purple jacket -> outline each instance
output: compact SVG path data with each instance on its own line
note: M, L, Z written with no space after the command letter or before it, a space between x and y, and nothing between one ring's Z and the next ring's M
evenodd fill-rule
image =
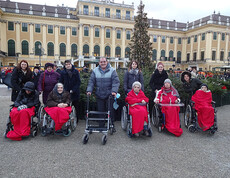
M49 94L53 89L56 84L57 83L58 83L60 76L60 74L56 72L52 71L53 72L48 72L46 69L45 72L43 72L40 76L38 84L38 91L43 91L43 102L45 105ZM44 89L43 86L43 82L44 84ZM45 74L45 79L44 77ZM44 79L44 83L43 81Z

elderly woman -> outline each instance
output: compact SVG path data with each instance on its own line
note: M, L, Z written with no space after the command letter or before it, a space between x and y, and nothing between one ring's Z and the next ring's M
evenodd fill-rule
M172 133L176 136L179 137L183 132L183 131L180 127L180 121L179 114L180 108L177 106L163 106L162 105L161 110L165 117L165 127L168 131ZM170 79L166 79L164 82L164 85L159 92L158 91L155 100L154 98L155 103L168 104L176 104L180 102L179 95L177 91L172 85L172 83Z
M48 96L47 102L45 110L50 116L52 119L51 128L53 128L55 122L55 131L59 130L62 128L63 124L67 122L69 119L69 114L70 114L72 110L70 105L71 101L70 97L70 93L66 91L64 91L64 88L62 83L57 83L54 88L50 93Z
M58 83L60 76L61 75L53 70L54 66L54 64L50 63L46 63L45 66L45 70L46 68L45 72L43 72L40 76L38 84L38 90L39 92L43 92L43 103L46 104L49 93L53 90L54 86Z
M32 80L32 72L29 67L28 62L26 60L22 60L18 65L19 66L15 67L12 73L11 82L12 86L12 90L11 101L15 101L19 93L23 87L25 83Z
M35 113L35 106L40 104L39 99L39 94L35 89L34 83L32 82L26 82L22 90L20 91L16 100L14 103L14 107L11 111L10 114L11 122L13 126L14 129L6 133L6 137L11 139L14 140L21 140L23 136L24 137L30 135L31 123L31 117L36 114Z
M124 90L126 94L130 92L132 89L132 84L136 81L140 82L142 86L141 89L143 92L144 90L144 80L143 75L141 71L137 62L138 61L132 61L130 64L128 71L125 73L124 80Z
M211 103L212 101L212 94L210 90L208 90L208 86L206 84L202 84L201 87L201 89L197 90L195 94L192 97L192 101L196 102L195 103L195 108L197 112L198 116L198 121L199 125L203 131L205 131L209 129L213 126L214 122L214 108L213 108Z
M128 94L125 100L130 105L129 110L130 115L131 113L132 119L132 134L133 134L138 137L139 136L141 131L144 130L145 135L148 136L149 136L149 134L147 130L148 116L148 112L146 106L146 105L149 101L149 100L145 95L141 89L141 83L139 82L134 82L132 86L132 89Z

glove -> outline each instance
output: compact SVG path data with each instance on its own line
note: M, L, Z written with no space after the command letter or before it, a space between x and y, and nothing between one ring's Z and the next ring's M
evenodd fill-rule
M19 111L23 109L26 109L27 107L27 105L22 105L18 106L17 110Z

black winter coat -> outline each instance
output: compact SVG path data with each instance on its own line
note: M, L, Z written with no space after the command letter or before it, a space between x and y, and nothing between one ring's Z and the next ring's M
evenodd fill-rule
M56 107L58 104L63 103L70 105L71 101L70 100L70 93L66 91L64 91L61 97L58 97L57 93L56 93L53 91L52 90L48 96L47 103L45 104L49 107Z
M140 72L139 72L136 74L132 73L134 72L127 71L125 74L124 79L124 91L127 93L131 91L132 89L132 84L136 81L140 82L142 86L141 89L143 92L144 90L144 81L143 74Z
M17 98L14 104L15 107L17 107L21 105L27 105L28 108L35 106L40 104L39 98L39 94L36 90L32 92L32 93L28 95L23 88L19 93Z
M20 70L16 67L15 67L12 73L11 82L13 88L12 89L11 101L15 101L19 93L23 87L25 83L32 80L32 72L27 73L25 74Z
M37 89L38 91L38 82L41 74L39 71L37 75L33 72L32 77L32 82L34 83L36 91Z
M65 91L71 92L69 91L72 90L71 96L71 100L74 101L79 99L80 93L80 86L81 82L80 77L78 70L77 71L73 65L72 66L72 77L70 77L65 67L64 66L64 70L61 73L61 78L60 76L59 82L61 82L64 86Z
M159 90L161 89L162 86L163 88L164 82L168 77L168 75L166 71L164 69L161 74L159 72L157 68L154 73L154 75L153 73L149 84L152 89L152 91L154 94L156 89Z

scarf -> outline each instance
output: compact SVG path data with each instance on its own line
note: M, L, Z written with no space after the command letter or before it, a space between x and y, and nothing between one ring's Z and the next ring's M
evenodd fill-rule
M46 74L50 75L55 71L53 70L50 72L46 70L45 71Z
M67 72L69 77L72 78L73 75L72 70L73 69L66 69Z
M177 90L175 89L173 85L172 84L170 88L165 88L165 86L162 87L163 93L163 94L168 95L166 94L172 92L172 95L178 97L179 99L179 94Z
M137 75L139 71L137 67L136 69L132 69L129 71L131 75L132 74Z

